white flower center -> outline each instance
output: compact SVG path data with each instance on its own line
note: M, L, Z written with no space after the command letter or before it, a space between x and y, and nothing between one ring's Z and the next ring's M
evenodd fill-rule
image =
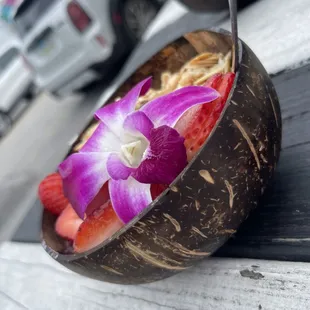
M138 140L125 144L121 145L122 156L125 160L130 166L135 168L139 166L141 162L144 153L147 147L147 143L144 143L146 142L139 140Z

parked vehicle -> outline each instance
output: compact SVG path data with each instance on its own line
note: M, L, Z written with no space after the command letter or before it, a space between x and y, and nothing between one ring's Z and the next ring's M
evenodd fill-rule
M6 27L0 27L0 34L0 92L1 96L0 103L0 137L4 135L11 125L11 117L10 115L12 111L20 101L21 99L26 97L28 98L32 95L33 87L32 73L24 64L20 50L19 42L12 32Z
M155 16L160 8L162 0L69 0L24 0L16 12L14 19L14 24L23 42L23 53L28 64L33 70L35 74L35 83L38 88L46 90L56 95L65 95L77 90L83 89L86 85L102 76L110 75L118 69L116 64L121 64L123 59L128 55L137 41L141 36L146 27Z
M227 0L177 0L180 2L190 9L199 12L209 12L221 10L226 9L229 7L229 1ZM253 2L257 1L255 0L237 0L237 3L238 9L242 9Z

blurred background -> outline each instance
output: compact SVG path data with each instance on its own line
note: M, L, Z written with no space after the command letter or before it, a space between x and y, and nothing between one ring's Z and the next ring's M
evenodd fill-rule
M113 81L118 76L132 53L140 43L151 39L154 34L188 14L188 8L182 4L200 3L198 1L152 0L0 0L0 126L0 242L12 237L36 201L36 189L39 182L46 174L52 172L68 150L70 144L86 123L93 111L103 103L108 93L113 90ZM228 17L228 2L217 0L218 6L216 11L200 13L191 13L192 18L204 18L208 26L215 26ZM17 239L28 241L32 241L33 226L39 227L40 215L36 208L30 217L30 221L24 222ZM243 8L255 0L239 0L239 10Z

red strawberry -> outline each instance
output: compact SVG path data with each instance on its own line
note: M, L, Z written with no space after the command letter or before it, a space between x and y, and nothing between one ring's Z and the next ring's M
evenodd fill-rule
M38 194L41 201L45 209L58 216L66 207L69 203L68 199L64 196L63 189L63 185L61 176L57 173L53 173L44 178L41 182L38 189Z
M80 226L74 242L74 251L79 253L84 252L90 249L95 247L110 237L121 228L124 224L120 220L114 211L114 210L110 201L108 201L98 209L88 216Z
M68 239L73 240L74 240L80 226L83 222L83 220L77 215L75 211L70 204L69 204L56 220L55 227L56 232L61 236Z
M185 139L184 143L186 147L188 160L191 160L208 137L216 123L224 107L233 83L235 75L234 73L227 73L225 74L217 74L208 79L205 85L213 88L217 90L221 96L217 99L210 103L208 103L194 107L185 113L177 123L175 128Z
M155 200L164 190L168 188L168 185L160 184L152 184L151 187L151 191L152 199Z
M110 199L108 187L108 182L106 182L102 187L99 192L96 196L88 206L86 212L86 214L87 216L92 214L95 210L99 208L104 204Z

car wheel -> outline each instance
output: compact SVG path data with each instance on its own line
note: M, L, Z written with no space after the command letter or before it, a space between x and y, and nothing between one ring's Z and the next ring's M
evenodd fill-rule
M51 91L53 92L48 92L49 96L54 100L56 101L58 100L62 100L62 97L60 93L56 91Z
M12 125L12 121L9 115L3 112L0 112L0 137L3 137L8 131L11 127Z
M30 91L26 93L24 97L27 101L32 101L34 99L35 95L33 92Z
M123 6L122 15L126 30L132 39L138 41L142 36L146 29L158 13L160 6L157 1L149 0L126 0Z

